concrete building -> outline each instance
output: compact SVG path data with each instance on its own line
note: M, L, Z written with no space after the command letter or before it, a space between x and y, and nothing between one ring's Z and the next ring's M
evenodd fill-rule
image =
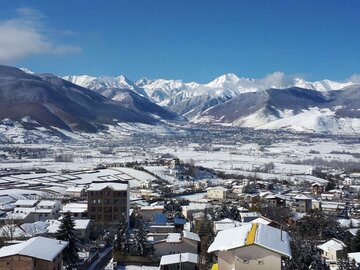
M128 182L124 181L117 181L115 182L93 182L87 191L88 199L88 215L90 219L97 223L105 224L107 225L118 224L120 219L121 215L124 215L129 223L129 186Z
M209 247L208 252L216 252L218 256L218 269L225 270L230 270L234 269L239 270L258 270L262 269L271 270L282 270L282 258L285 257L291 258L290 242L289 235L284 231L262 224L245 224L245 225L222 231L219 232L215 238L214 242Z
M63 269L63 261L62 252L68 244L67 242L43 237L36 237L28 240L22 243L4 247L0 249L0 270L16 270L14 269L23 270L59 270Z
M312 198L310 198L305 195L298 195L294 197L293 198L294 202L293 203L293 211L301 213L305 213L309 212L312 208Z

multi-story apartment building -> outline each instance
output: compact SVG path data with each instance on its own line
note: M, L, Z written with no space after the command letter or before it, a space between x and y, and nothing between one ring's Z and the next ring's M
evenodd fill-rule
M88 217L96 223L100 223L106 225L113 225L118 224L120 219L121 215L125 215L128 222L129 220L129 186L128 182L124 181L114 181L112 182L93 182L90 186L87 191L88 201Z

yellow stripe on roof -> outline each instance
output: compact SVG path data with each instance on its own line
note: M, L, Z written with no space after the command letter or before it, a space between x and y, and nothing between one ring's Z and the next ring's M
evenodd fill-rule
M214 263L216 264L213 264L211 270L218 270L218 263Z
M255 240L256 233L258 225L257 223L253 223L251 228L247 236L246 243L246 245L249 245L254 244Z

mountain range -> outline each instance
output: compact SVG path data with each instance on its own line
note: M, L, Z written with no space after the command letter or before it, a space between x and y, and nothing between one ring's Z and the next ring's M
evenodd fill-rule
M145 98L159 105L187 118L191 123L209 123L265 129L283 129L306 132L335 133L356 134L360 132L360 84L353 82L339 82L328 80L310 82L300 78L283 78L282 73L276 73L271 77L267 77L263 79L253 79L240 77L229 72L205 84L194 82L186 83L180 80L169 80L159 79L155 80L143 79L133 82L122 75L114 77L68 76L62 78L86 87L114 100L121 98L120 89L135 92Z
M36 127L57 128L72 131L96 132L109 126L121 123L141 123L151 125L198 123L227 125L260 129L284 129L293 131L344 134L360 134L360 85L352 82L339 82L327 80L311 82L298 78L284 78L280 72L263 79L243 78L231 73L222 75L208 83L203 84L195 82L186 83L180 80L170 80L160 79L152 80L144 78L134 82L122 75L114 77L105 76L95 77L86 75L57 77L51 74L36 74L28 70L5 66L0 66L0 122L8 119L21 122L23 126L30 128Z
M182 117L160 106L137 94L133 91L118 89L116 91L118 96L122 95L122 99L114 100L110 99L96 92L50 74L33 74L13 67L5 66L0 66L0 120L8 119L21 122L25 125L30 126L39 126L49 128L55 127L66 130L75 131L96 132L101 129L106 125L113 125L119 122L133 122L149 124L157 124L163 121L181 121Z

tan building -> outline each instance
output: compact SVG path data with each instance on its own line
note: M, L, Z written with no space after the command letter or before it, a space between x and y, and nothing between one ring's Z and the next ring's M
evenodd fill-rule
M95 222L108 225L117 224L119 222L121 215L125 215L125 216L129 222L129 186L128 182L122 181L118 181L114 182L93 182L87 191L88 197L88 217Z
M258 270L262 269L271 270L282 270L282 257L291 257L290 242L289 235L284 231L262 224L245 224L245 225L221 231L216 236L214 241L209 247L208 252L216 252L218 256L218 269L225 270L230 270L234 269L239 270Z
M207 188L207 198L210 199L219 200L223 200L227 198L227 195L228 191L225 187L219 186L215 187L211 187Z
M43 237L36 237L30 239L27 241L22 243L4 247L0 249L0 270L63 270L63 264L62 251L68 244L67 242Z

